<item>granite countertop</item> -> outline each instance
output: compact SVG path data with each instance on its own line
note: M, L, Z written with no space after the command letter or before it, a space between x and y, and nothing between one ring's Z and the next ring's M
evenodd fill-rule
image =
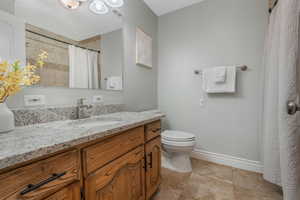
M54 122L21 127L16 128L14 131L8 133L0 134L0 169L3 169L24 162L52 153L62 150L100 138L118 133L118 132L130 129L162 118L165 115L155 109L151 111L139 112L122 112L98 116L82 120L71 120ZM89 122L96 123L105 123L101 126L89 125ZM108 121L107 125L104 124ZM108 124L112 121L112 124Z

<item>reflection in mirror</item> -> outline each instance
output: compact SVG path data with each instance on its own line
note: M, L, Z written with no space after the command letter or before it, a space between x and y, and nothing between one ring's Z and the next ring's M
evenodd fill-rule
M123 90L123 43L122 18L120 10L115 8L111 8L106 3L105 6L111 9L105 14L96 14L97 5L91 6L95 0L80 3L76 9L68 9L62 4L60 0L16 0L15 12L18 17L24 19L26 23L26 55L28 63L34 63L37 54L42 50L47 51L49 55L44 67L39 72L41 79L40 86L45 87L62 87L73 88L96 89Z

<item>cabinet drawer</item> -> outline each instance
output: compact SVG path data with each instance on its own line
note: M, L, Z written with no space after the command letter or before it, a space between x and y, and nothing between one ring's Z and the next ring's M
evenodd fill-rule
M156 121L146 125L145 128L145 135L146 141L150 141L152 139L158 136L160 136L161 132L161 121L159 120L160 121Z
M31 200L39 200L59 190L69 184L75 181L80 179L79 169L80 167L79 155L78 151L75 150L68 152L25 166L0 175L0 199L2 200L6 199L13 200L24 200L22 199Z
M120 135L107 139L101 142L86 148L83 150L84 168L84 173L85 177L90 173L94 171L115 159L131 150L140 145L144 143L144 127L140 127L133 129L120 134Z

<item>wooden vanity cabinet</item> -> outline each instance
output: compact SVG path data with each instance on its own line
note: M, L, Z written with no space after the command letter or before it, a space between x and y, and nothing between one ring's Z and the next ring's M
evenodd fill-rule
M161 121L159 121L161 120L150 123L146 125L145 126L145 138L146 142L147 142L160 136L161 134Z
M79 183L80 179L80 158L78 150L73 150L68 152L60 154L56 156L45 159L23 167L18 168L3 174L0 174L0 200L38 200L47 199L48 196L53 194L59 191L59 193L70 193L65 191L71 187L70 184L75 183ZM61 190L66 187L66 190ZM79 191L80 194L80 188Z
M146 173L146 191L147 199L150 199L153 195L158 189L161 183L161 139L162 138L158 137L154 139L147 143L146 142L145 148L147 164Z
M109 164L89 175L85 181L85 196L87 200L145 200L145 181L144 158L144 147L139 147L116 160L115 160Z
M63 153L36 161L31 163L0 174L0 200L106 200L149 200L157 190L161 182L161 150L160 121L156 121L124 132L115 136L104 139L99 141L81 145Z
M81 200L81 193L80 184L81 183L77 182L65 187L59 191L44 199L45 200Z
M137 147L144 144L144 127L142 126L126 131L119 135L102 141L95 144L87 147L82 150L83 154L83 162L84 176L87 177L91 173L107 164Z
M145 157L147 162L146 173L146 184L145 182L146 190L146 199L150 199L158 189L160 185L161 181L161 153L162 149L161 144L161 121L159 120L145 125Z

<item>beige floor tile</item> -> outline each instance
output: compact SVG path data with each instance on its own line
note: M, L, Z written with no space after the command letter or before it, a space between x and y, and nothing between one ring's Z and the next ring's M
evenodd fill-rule
M233 200L234 196L233 185L230 183L206 176L202 176L195 173L193 173L190 178L184 185L184 189L181 195L181 199L194 199L192 198L199 200L205 199L224 200Z
M270 183L264 180L262 175L259 177L261 184L262 185L258 188L259 192L267 194L274 195L275 192L275 195L280 195L280 196L284 195L282 193L282 188L276 185Z
M274 185L263 180L262 175L255 173L215 164L204 161L192 159L193 169L193 173L178 173L166 169L162 169L162 184L159 192L153 198L153 200L282 200L282 193L280 187Z
M180 197L182 192L183 191L179 190L168 188L169 189L165 189L158 192L152 199L153 200L179 200Z
M283 195L277 192L273 192L263 193L259 191L256 191L252 189L247 189L239 187L235 187L234 190L236 200L283 200Z
M264 180L261 174L245 171L244 170L234 169L233 172L233 182L236 188L241 188L246 189L248 190L247 194L251 193L256 195L256 198L264 200L281 200L282 198L282 192L280 187L270 183Z
M183 185L189 178L191 174L192 173L180 173L174 172L170 170L162 168L162 181L161 188L164 189L168 189L181 190L183 189Z
M262 200L259 196L254 190L250 190L245 188L240 188L242 187L235 186L234 189L234 193L236 200Z
M193 168L193 172L198 174L207 176L224 181L229 182L227 183L232 183L233 179L233 169L230 167L229 167L208 162L194 159L192 159Z
M261 174L250 172L238 169L233 169L233 184L236 186L247 189L251 189L256 190L260 188L262 184Z

